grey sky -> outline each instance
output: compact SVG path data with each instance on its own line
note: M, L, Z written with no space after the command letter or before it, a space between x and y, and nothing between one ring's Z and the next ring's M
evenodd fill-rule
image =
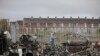
M72 16L73 17L79 17L77 16L83 17L87 16L88 17L94 17L92 16L97 17L99 17L100 15L100 0L0 0L0 18L9 18L10 20L23 19L25 17L32 17L30 16L36 17L43 16L41 17L46 17L48 16L53 17L58 16L56 17L61 17L63 16L68 17Z

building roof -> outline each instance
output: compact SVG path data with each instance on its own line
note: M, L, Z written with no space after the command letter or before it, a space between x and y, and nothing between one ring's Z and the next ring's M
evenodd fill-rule
M100 19L96 19L92 18L91 19L87 18L24 18L24 21L27 22L42 23L93 23L97 24L100 23Z

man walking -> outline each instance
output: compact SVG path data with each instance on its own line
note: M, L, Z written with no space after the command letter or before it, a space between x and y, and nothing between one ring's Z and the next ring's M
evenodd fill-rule
M55 45L55 42L54 44L55 40L55 36L53 35L56 33L51 33L50 38L50 44L52 49L54 49Z

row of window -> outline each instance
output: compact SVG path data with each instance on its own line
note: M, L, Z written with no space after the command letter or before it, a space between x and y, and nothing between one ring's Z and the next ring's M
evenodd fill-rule
M54 32L69 32L82 33L94 33L92 32L96 33L96 31L100 28L26 28L22 29L24 28L21 28L17 29L18 33L27 33L31 32L44 31L46 30Z
M24 26L20 25L19 26L32 28L40 28L38 27L43 28L47 28L45 27L50 28L57 27L58 28L63 27L67 28L65 27L69 27L72 28L70 27L75 28L85 28L83 27L88 28L86 27L94 28L98 28L99 27L100 29L100 24L86 24L88 23L80 24L78 23L74 24L70 23L66 24L62 23L55 24L57 23L25 23Z

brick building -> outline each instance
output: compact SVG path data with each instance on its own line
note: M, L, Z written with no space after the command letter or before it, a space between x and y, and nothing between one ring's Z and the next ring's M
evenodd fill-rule
M16 22L17 26L17 29L18 33L25 34L23 33L27 33L36 32L37 30L41 30L41 31L46 29L52 31L57 32L61 31L62 32L68 32L83 33L89 33L93 32L91 33L96 32L97 29L100 29L100 18L93 18L95 17L90 18L84 17L86 18L78 18L80 17L76 18L71 18L73 17L67 18L62 17L64 18L56 18L58 17L52 18L48 18L50 17L45 18L39 17L40 18L35 18L31 17L33 18L25 18L22 20Z

